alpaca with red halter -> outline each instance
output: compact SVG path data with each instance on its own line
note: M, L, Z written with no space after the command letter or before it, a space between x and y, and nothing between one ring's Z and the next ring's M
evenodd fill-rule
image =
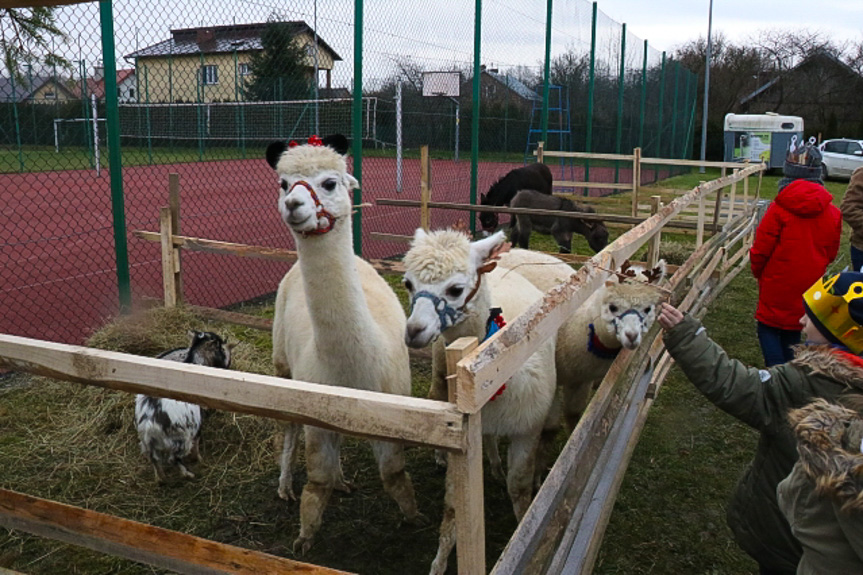
M280 178L279 213L294 237L299 260L278 286L273 325L273 358L276 375L310 382L410 396L411 380L407 348L404 342L405 314L394 292L367 262L353 254L351 191L359 185L348 172L343 154L348 150L345 137L330 137L295 146L275 141L267 150L267 159ZM341 438L337 432L306 425L304 429L308 478L300 500L300 533L293 546L296 553L303 554L311 547L333 489L348 489L339 462ZM376 439L371 442L385 491L396 501L408 522L420 520L411 479L405 470L403 445ZM298 424L286 425L282 456L279 494L284 498L293 498L291 469L299 435Z

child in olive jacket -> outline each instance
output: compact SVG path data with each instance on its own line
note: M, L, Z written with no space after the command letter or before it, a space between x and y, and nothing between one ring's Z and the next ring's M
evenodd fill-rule
M727 521L739 546L757 561L763 574L795 574L802 552L801 545L795 538L778 504L776 492L777 486L791 471L797 459L796 442L786 414L792 409L803 407L816 398L837 399L849 388L861 385L863 381L863 366L855 356L863 349L863 313L852 317L848 312L844 297L863 293L863 273L845 272L825 282L820 280L804 294L805 314L799 319L808 343L797 348L795 357L791 362L760 370L728 357L722 348L710 339L699 321L668 304L662 304L658 321L665 330L664 339L666 348L689 380L715 405L758 431L760 436L755 455L740 479L727 509ZM836 318L814 323L813 317ZM863 312L863 298L858 302Z

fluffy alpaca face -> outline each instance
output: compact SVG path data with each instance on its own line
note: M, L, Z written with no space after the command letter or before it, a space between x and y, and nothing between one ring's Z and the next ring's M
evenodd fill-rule
M642 285L615 284L608 287L602 301L601 310L601 319L610 333L614 333L622 346L631 350L637 348L641 343L642 337L652 326L656 318L657 305L663 296L659 291Z
M411 297L411 312L406 325L405 342L410 348L424 348L446 330L461 323L476 312L470 299L474 294L485 259L505 240L503 232L473 243L462 233L449 230L427 233L420 229L416 233L412 247L403 259L406 267L404 284Z
M299 237L324 234L331 230L339 220L350 216L352 205L350 191L358 187L358 181L348 173L344 156L347 151L347 141L343 136L334 135L307 145L289 145L282 141L274 142L268 146L266 153L267 161L279 175L280 185L278 208L284 222Z
M326 170L310 175L281 173L278 209L283 221L295 233L302 236L316 233L326 233L335 223L351 214L351 205L350 191L357 186L357 182L351 175L333 170Z

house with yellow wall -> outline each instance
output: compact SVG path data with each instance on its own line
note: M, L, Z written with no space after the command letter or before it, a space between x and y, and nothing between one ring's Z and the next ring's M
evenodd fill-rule
M244 100L244 86L251 78L250 64L252 56L262 50L261 36L267 23L233 25L178 29L171 30L171 38L129 54L126 58L135 62L137 89L137 102L142 103L227 102ZM303 21L288 22L293 28L293 40L304 49L309 78L313 78L315 67L326 74L325 89L331 88L331 75L334 63L342 59L329 45L318 36L315 50L315 31Z

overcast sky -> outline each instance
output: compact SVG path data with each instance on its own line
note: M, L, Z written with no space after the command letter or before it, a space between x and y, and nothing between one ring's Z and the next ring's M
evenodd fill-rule
M761 30L778 28L787 30L806 29L818 31L838 41L863 41L863 0L820 0L815 2L799 0L713 0L713 32L720 31L730 40L740 44ZM690 39L707 36L710 0L655 0L651 2L640 0L598 0L598 8L612 19L627 23L629 31L661 50L671 51L676 46Z
M312 26L316 18L319 34L343 59L333 71L334 86L352 86L353 62L353 0L114 0L115 30L119 67L130 67L134 63L121 58L135 50L169 38L171 28L223 25L265 21L274 11L289 20L303 20ZM365 0L364 75L366 88L391 77L405 61L425 70L466 70L472 66L474 2L465 0ZM620 23L627 23L627 66L642 66L639 51L643 40L649 40L651 65L657 63L661 50L670 53L677 47L707 34L709 0L599 0L597 56L599 65L605 64L613 71L618 60ZM713 31L723 33L731 42L742 43L766 29L819 31L836 42L863 41L863 0L713 0ZM545 0L483 0L482 63L505 70L515 66L527 66L539 70L543 62L546 7ZM590 50L590 0L554 0L552 56L568 51L585 54ZM86 59L89 68L100 56L98 2L59 8L61 26L70 34L69 59Z

